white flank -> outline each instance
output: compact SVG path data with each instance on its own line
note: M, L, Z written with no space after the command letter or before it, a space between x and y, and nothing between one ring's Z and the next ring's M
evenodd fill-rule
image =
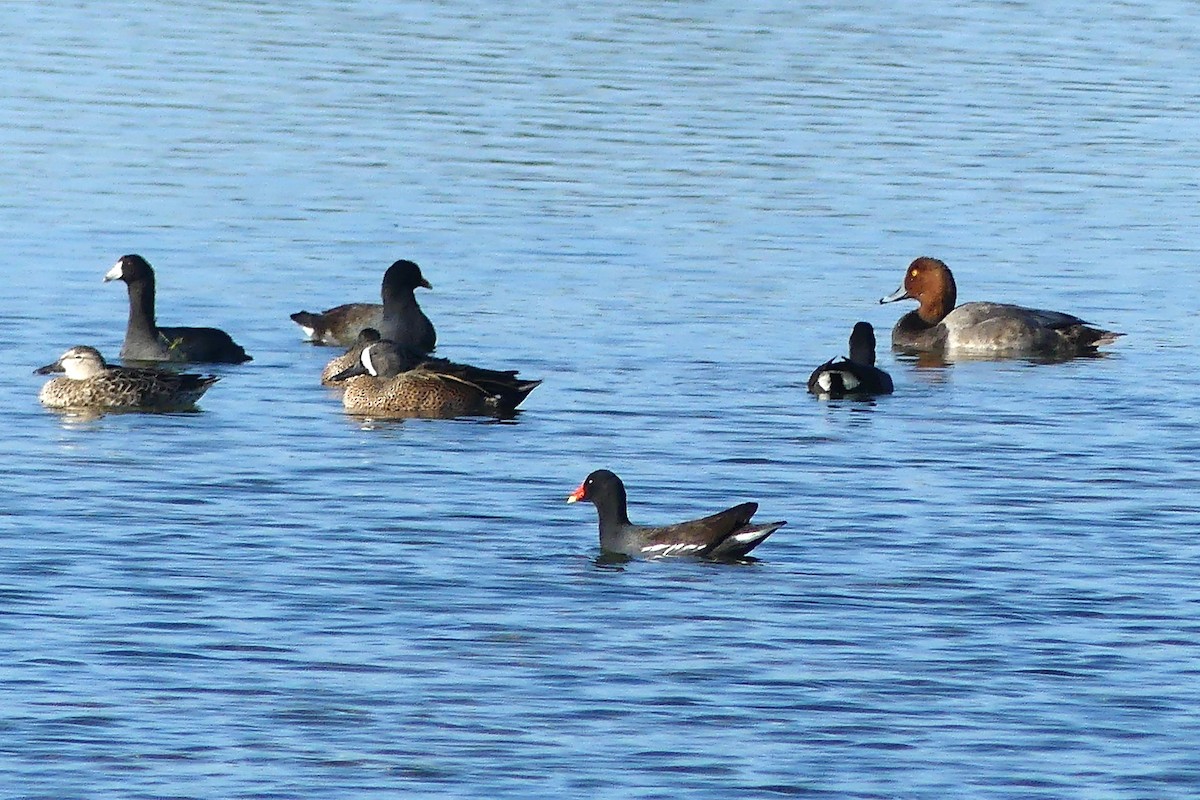
M832 375L828 372L822 372L818 377L817 384L823 391L828 392L832 385Z
M764 531L758 530L752 530L737 534L731 537L734 541L743 542L751 541L761 537L764 535Z
M851 391L857 387L861 382L850 372L842 372L844 386L847 391Z

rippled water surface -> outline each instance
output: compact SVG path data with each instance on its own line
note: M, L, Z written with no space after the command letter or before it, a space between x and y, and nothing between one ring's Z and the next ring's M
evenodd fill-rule
M493 797L1184 798L1200 794L1200 464L1197 361L1200 27L1192 4L857 3L535 3L486 11L468 2L45 2L0 5L0 223L5 247L0 323L3 509L0 513L0 781L6 796L37 798ZM419 261L435 290L419 293L447 357L544 379L515 421L353 420L316 378L333 351L304 344L288 313L377 298L382 270L401 256ZM158 268L160 322L223 326L255 356L246 366L225 366L198 413L77 418L42 410L32 369L85 342L116 358L127 310L123 286L100 282L118 255L141 252ZM954 268L961 299L1005 300L1073 312L1127 335L1103 357L1050 365L1013 361L925 365L890 353L886 332L904 308L878 305L916 255L938 255ZM594 509L562 502L588 471L604 465L626 478L635 521L678 520L755 498L762 519L789 519L748 564L599 561ZM811 368L842 351L857 319L874 323L897 393L872 403L816 400L803 392Z

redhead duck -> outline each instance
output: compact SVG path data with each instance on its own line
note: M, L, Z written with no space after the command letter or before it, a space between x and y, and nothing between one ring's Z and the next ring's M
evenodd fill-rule
M131 254L121 257L103 278L104 282L120 280L127 284L129 311L125 340L119 355L124 359L142 361L241 363L252 359L224 330L208 327L157 327L155 312L155 274L149 263L141 255Z
M213 376L140 368L109 366L97 349L83 345L70 348L56 361L34 371L38 374L65 373L65 377L54 377L44 385L39 394L39 401L50 409L119 409L180 410L190 408L218 379Z
M884 371L874 366L876 342L873 326L860 320L853 328L849 341L849 358L837 358L829 360L814 370L808 381L808 392L822 397L837 398L848 396L862 396L892 393L894 389L891 377Z
M607 553L633 557L690 556L718 560L730 560L742 558L786 522L780 521L752 526L749 521L759 506L749 501L704 518L657 527L635 525L628 519L626 490L620 478L609 470L601 469L591 473L567 499L568 504L583 500L595 504L598 513L601 549Z
M1097 328L1070 314L998 303L974 302L956 306L956 286L950 270L945 263L935 258L923 257L915 259L908 268L902 286L894 293L881 299L880 304L911 298L919 301L919 308L904 315L896 324L892 333L892 346L909 351L952 351L965 354L1065 357L1094 353L1099 346L1109 344L1122 334Z

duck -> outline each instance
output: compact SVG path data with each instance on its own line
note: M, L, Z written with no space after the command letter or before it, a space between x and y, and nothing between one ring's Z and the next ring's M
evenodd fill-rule
M345 353L330 360L323 370L321 377L322 385L341 388L341 383L333 381L333 376L352 368L359 363L363 349L370 344L381 341L381 336L378 330L374 328L368 327L360 330L354 342Z
M378 329L382 324L383 306L379 303L345 303L318 313L302 311L291 314L290 318L303 330L307 339L314 344L345 347L353 346L359 333L366 328Z
M129 299L129 313L124 343L119 356L125 360L159 362L167 361L175 362L242 363L252 359L225 331L210 327L157 327L155 312L155 273L147 260L138 254L129 254L121 257L103 278L104 282L119 280L126 282Z
M65 377L55 377L48 381L39 392L39 401L48 408L103 409L181 410L191 408L219 378L215 376L109 365L96 347L77 345L68 349L56 361L35 370L35 374L65 373Z
M830 398L891 394L894 390L893 382L889 374L875 366L876 340L873 327L869 322L859 321L853 327L849 340L849 357L831 359L815 369L809 378L807 386L811 394Z
M908 299L918 300L919 308L901 317L892 330L893 348L915 352L945 352L979 356L1033 356L1064 358L1095 353L1100 346L1110 344L1123 334L1098 328L1071 314L999 303L975 302L957 305L956 285L949 267L940 259L920 256L909 265L900 289L879 301L885 303Z
M758 504L754 502L743 503L703 518L660 526L644 526L631 523L628 516L626 489L621 479L609 469L598 469L589 474L567 498L568 503L587 501L595 505L598 514L600 546L605 553L629 557L660 558L674 556L686 556L716 560L736 560L744 557L773 533L787 523L781 520L764 524L750 524L751 517L757 512Z
M373 417L431 417L446 418L475 415L507 417L514 414L518 405L540 384L541 380L519 380L517 371L497 371L429 357L415 350L398 346L393 342L382 340L363 347L358 364L330 377L333 382L344 381L343 405L348 412Z

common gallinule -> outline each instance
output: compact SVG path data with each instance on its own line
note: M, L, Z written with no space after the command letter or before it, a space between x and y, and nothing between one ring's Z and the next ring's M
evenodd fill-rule
M668 556L689 556L721 560L742 558L786 522L780 521L751 526L750 520L758 508L758 503L746 502L704 518L661 526L642 526L631 523L628 517L626 489L620 478L610 470L602 469L591 473L567 499L568 503L584 500L595 504L598 513L601 550L612 553L653 558Z

